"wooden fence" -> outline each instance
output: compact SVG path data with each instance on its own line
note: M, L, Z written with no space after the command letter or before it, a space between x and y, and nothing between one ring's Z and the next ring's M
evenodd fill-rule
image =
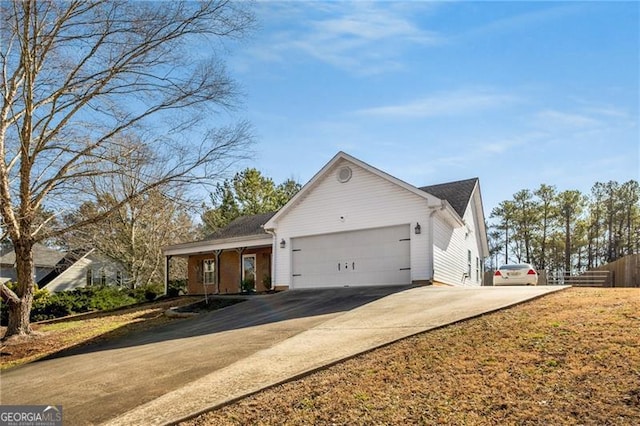
M594 269L594 271L609 271L611 274L612 287L640 287L640 254L635 254L633 255L629 255L615 261Z

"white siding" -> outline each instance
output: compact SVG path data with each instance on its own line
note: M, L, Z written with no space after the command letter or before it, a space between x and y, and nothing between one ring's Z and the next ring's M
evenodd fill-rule
M275 249L275 285L291 286L291 238L356 230L360 230L398 225L408 225L411 229L410 263L412 280L427 280L431 278L431 255L429 247L428 228L427 224L429 212L427 200L381 177L345 160L336 163L307 193L301 200L276 222L277 242L284 238L288 245L283 249L277 243ZM338 170L345 165L349 165L353 173L351 179L345 183L340 183L336 176ZM421 224L422 234L416 235L413 231L417 222ZM430 203L434 204L438 201L434 198Z
M50 292L56 292L68 290L72 290L79 287L85 287L87 284L87 274L90 269L92 272L94 286L99 283L104 272L105 280L107 285L118 285L117 280L119 272L121 278L126 281L122 266L100 255L92 254L88 256L80 259L45 286Z
M476 258L482 266L480 235L478 236L477 216L474 212L473 196L463 217L466 226L454 228L439 215L435 214L433 223L434 235L434 280L443 283L458 286L480 286L482 281L482 270L476 277ZM468 272L468 251L471 251L471 274L468 278L464 274Z
M87 271L92 265L92 261L87 258L83 258L78 261L44 287L51 292L58 292L86 286L86 279Z

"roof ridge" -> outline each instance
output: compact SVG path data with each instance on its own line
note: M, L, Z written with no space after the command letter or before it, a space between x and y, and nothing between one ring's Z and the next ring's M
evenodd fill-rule
M422 186L418 187L418 189L426 188L430 187L446 185L455 184L465 182L475 181L479 181L479 177L474 177L472 178L462 179L454 181L445 182L434 184Z

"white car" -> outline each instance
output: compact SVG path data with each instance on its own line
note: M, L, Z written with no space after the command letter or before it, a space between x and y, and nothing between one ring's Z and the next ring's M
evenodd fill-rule
M538 279L538 274L534 267L530 264L523 263L521 264L507 264L502 266L497 270L495 272L493 278L493 286L504 285L537 285Z

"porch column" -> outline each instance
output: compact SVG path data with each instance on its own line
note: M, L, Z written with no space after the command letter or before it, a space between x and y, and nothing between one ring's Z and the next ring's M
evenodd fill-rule
M239 255L239 264L240 270L239 268L240 273L239 278L239 286L241 293L242 291L242 282L243 268L243 264L242 255L246 249L246 247L235 248Z
M219 268L220 255L223 251L219 249L218 250L214 250L215 260L215 273L214 278L216 290L216 294L220 294L220 286L219 288L220 280L220 266Z
M169 280L170 264L170 260L172 256L168 255L166 256L165 257L165 266L164 287L164 294L166 295L168 294Z

